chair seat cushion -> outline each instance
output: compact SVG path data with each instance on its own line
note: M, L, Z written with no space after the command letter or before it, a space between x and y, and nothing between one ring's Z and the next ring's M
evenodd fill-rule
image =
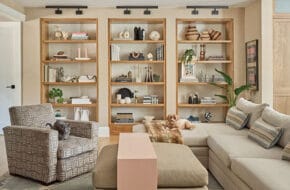
M241 179L249 185L252 189L271 190L277 189L278 190L289 190L290 184L289 175L290 177L290 163L286 161L273 159L253 158L237 158L233 159L231 168L234 173Z
M282 148L276 146L270 149L266 149L262 147L255 142L251 140L246 136L241 136L221 135L213 135L208 137L208 143L209 147L220 159L225 165L225 166L230 167L231 165L231 160L234 158L264 158L277 159L281 159L281 154Z
M207 147L207 139L208 135L206 131L202 126L196 125L196 127L190 130L181 130L182 137L185 145L197 147Z
M197 126L203 127L209 135L223 134L224 135L235 135L244 136L248 136L248 131L250 131L246 128L239 130L237 130L231 127L225 123L201 123Z
M59 141L58 149L57 153L57 157L60 159L62 159L72 157L86 152L91 151L96 147L91 139L73 136L68 136L70 137L66 140L63 140Z

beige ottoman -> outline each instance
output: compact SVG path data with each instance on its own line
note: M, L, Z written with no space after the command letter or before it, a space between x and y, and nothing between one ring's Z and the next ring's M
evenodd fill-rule
M187 146L183 145L163 143L154 143L154 148L157 155L158 179L158 189L167 190L206 190L208 183L208 175L207 171L193 154ZM113 190L117 189L117 163L118 145L108 145L102 149L98 158L95 169L94 169L92 178L94 187L97 190Z

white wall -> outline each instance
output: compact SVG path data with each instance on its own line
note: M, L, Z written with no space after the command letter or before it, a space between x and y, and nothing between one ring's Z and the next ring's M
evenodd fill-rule
M84 15L78 17L91 18L98 18L99 22L99 78L102 78L99 85L99 105L100 111L99 119L102 124L107 124L108 120L107 110L108 108L108 68L107 64L108 58L107 50L108 46L107 39L107 28L108 18L166 18L167 24L166 22L167 28L166 32L167 36L167 113L175 113L176 109L176 84L176 75L175 50L176 46L175 41L175 24L176 18L194 18L198 17L203 18L234 18L234 40L235 56L234 60L235 66L235 80L237 85L241 84L245 82L245 74L244 37L244 8L236 8L220 11L220 15L216 16L212 16L209 10L199 10L200 14L197 16L193 16L189 13L192 11L182 8L178 9L167 8L165 9L153 10L150 16L143 16L143 10L133 10L131 15L123 15L123 10L109 9L101 9L93 8L84 10ZM40 49L39 18L44 17L76 17L74 10L64 10L61 16L54 15L54 10L50 10L42 8L26 8L27 20L23 25L23 104L35 104L40 102Z

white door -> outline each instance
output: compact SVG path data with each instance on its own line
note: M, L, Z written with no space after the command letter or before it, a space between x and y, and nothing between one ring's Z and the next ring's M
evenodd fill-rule
M0 134L3 134L2 128L10 124L10 119L8 109L11 106L21 105L21 44L21 22L0 22Z

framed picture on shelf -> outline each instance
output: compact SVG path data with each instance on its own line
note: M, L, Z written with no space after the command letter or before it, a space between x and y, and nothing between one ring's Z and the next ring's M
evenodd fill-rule
M251 40L253 41L246 42L246 84L252 85L251 86L251 90L258 90L259 88L259 80L258 56L258 40Z
M180 82L196 82L197 80L195 74L195 65L193 64L184 64L183 62L181 70L181 78Z

